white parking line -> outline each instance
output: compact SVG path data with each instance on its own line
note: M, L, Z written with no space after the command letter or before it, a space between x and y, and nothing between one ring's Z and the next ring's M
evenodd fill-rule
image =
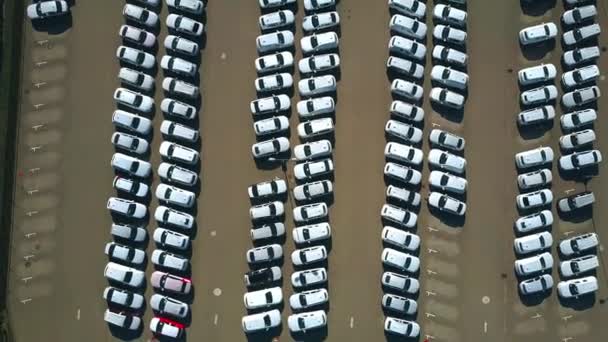
M484 321L484 333L487 333L488 328L488 324L487 321Z
M78 320L80 320L81 314L81 310L79 309L77 309L76 318Z
M352 329L354 326L354 318L352 315L350 318L350 328Z
M218 323L218 318L219 318L218 314L215 314L213 323L216 327Z

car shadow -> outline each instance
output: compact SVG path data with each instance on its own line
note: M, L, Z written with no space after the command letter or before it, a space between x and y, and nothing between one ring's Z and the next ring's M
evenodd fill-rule
M550 40L533 44L525 45L520 44L520 48L523 56L526 60L531 61L537 61L542 59L546 57L548 53L554 50L556 45L556 38Z
M556 6L556 0L540 0L536 1L524 0L519 0L521 9L525 15L534 16L541 16L545 14L549 10Z

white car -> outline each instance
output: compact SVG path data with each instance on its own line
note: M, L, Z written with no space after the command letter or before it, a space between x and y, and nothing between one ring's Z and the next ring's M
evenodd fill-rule
M424 67L420 64L411 61L406 59L394 56L389 56L387 60L387 69L392 70L400 74L418 79L422 79L424 72Z
M181 256L170 253L159 249L155 249L151 256L151 262L155 265L174 270L183 272L187 270L189 266L189 260Z
M164 41L164 45L166 49L172 51L184 54L190 56L196 56L199 51L199 45L195 42L180 36L172 35L167 35Z
M600 54L600 50L598 46L592 46L590 47L583 47L570 50L564 52L563 57L564 64L570 67L582 64L591 61L596 60Z
M542 64L522 69L518 72L518 80L520 85L524 86L551 81L556 77L557 71L556 67L550 63L548 64Z
M280 7L295 3L297 1L295 0L259 0L259 4L260 8L265 9Z
M133 175L141 178L148 177L151 173L151 165L149 162L138 159L121 153L114 153L111 162L112 167L116 170L125 173L129 175Z
M173 316L179 318L183 318L187 317L189 312L189 308L188 304L170 297L159 294L153 294L150 299L150 305L154 312L163 315L168 315Z
M452 214L456 215L461 216L465 215L467 207L465 203L442 193L432 191L428 197L428 201L429 205L442 211Z
M194 218L192 215L179 211L161 205L156 208L155 213L155 218L160 224L165 225L169 225L181 228L182 229L191 229L194 224Z
M552 182L552 173L550 169L544 168L542 169L518 175L517 179L518 185L520 189L525 190L546 186Z
M294 165L294 175L297 180L301 181L308 180L322 176L332 173L334 168L333 163L331 159L321 159L323 160L311 161Z
M117 88L113 95L114 100L119 104L135 109L139 111L147 113L151 112L154 104L154 100L150 97L130 90L125 88Z
M307 97L316 95L324 93L332 92L336 91L337 83L335 77L332 75L323 75L325 76L320 76L302 79L298 83L298 89L301 97Z
M196 130L184 125L171 121L167 120L163 120L160 127L160 131L163 135L163 136L192 143L196 142L199 137L199 131Z
M295 19L294 13L290 10L278 10L280 11L273 12L266 14L260 16L258 22L261 30L266 30L277 29L282 27L291 25L294 23Z
M316 11L320 10L325 9L328 7L335 6L336 4L336 0L303 0L304 8L307 11Z
M326 12L314 14L306 16L302 19L302 27L305 32L312 32L329 28L340 25L340 17L338 12L334 11L329 11L331 12Z
M439 41L453 44L464 45L466 44L467 37L467 33L465 31L448 26L439 24L434 27L433 33L433 37Z
M327 180L323 180L315 182L308 183L296 186L293 190L293 194L295 199L299 201L311 200L324 197L330 195L333 191L333 186L331 181Z
M274 287L245 293L243 297L245 308L249 310L253 310L263 308L267 308L273 306L279 305L283 300L283 295L281 287Z
M552 234L548 232L543 232L539 233L533 234L514 239L513 243L515 251L519 254L526 254L540 251L551 248L553 241Z
M190 239L187 235L175 232L171 230L159 227L155 229L153 235L153 239L158 246L163 248L168 247L181 250L185 250L189 247L190 243Z
M128 25L122 25L119 30L119 36L125 40L134 44L145 47L150 48L155 45L156 41L156 37L151 33L141 29Z
M589 65L591 66L582 67L571 71L565 72L562 76L562 84L566 87L577 87L589 82L595 82L600 76L600 71L597 65Z
M108 262L105 268L104 273L105 278L111 281L132 287L140 287L144 284L145 278L145 274L141 271L136 269L112 262Z
M103 298L109 303L116 304L127 308L135 310L139 310L143 306L144 298L142 295L127 290L121 289L114 287L109 286L104 289Z
M177 205L186 208L191 208L194 204L196 200L196 196L193 192L186 190L180 189L180 188L162 183L160 183L156 188L155 194L157 199L162 203L167 203Z
M327 325L327 317L325 311L321 310L313 311L292 314L288 316L288 324L289 330L293 333L304 333L312 330L321 328Z
M159 151L161 156L170 160L181 162L191 165L193 165L197 163L199 159L199 153L193 149L185 147L181 145L171 142L167 141L163 141L160 146Z
M298 113L301 119L306 119L325 114L331 113L335 111L335 102L331 96L325 96L321 97L317 97L304 100L298 101L296 107Z
M532 125L539 124L552 121L555 117L555 110L554 106L550 105L545 105L520 112L517 117L517 123L521 126L527 126Z
M387 162L384 168L384 175L392 179L394 179L403 183L408 184L415 186L419 185L422 178L422 174L418 171L409 167L398 164L397 163Z
M417 0L388 0L388 7L400 13L420 19L424 18L426 10L426 6L425 3Z
M596 138L595 132L591 129L585 129L587 130L578 131L562 136L559 140L561 148L566 150L569 149L573 149L590 144L594 142Z
M420 266L420 260L415 256L411 255L407 253L401 252L391 248L384 248L382 252L381 259L384 264L391 267L404 271L411 273L415 273L419 270Z
M514 263L514 267L517 275L522 276L526 276L545 271L550 270L553 266L553 258L550 252L544 252L544 253L526 258L516 260Z
M386 309L403 314L408 315L412 315L416 313L417 309L417 304L415 300L410 299L392 294L384 294L382 298L382 306Z
M329 223L324 222L315 224L302 226L294 228L292 232L294 243L299 244L307 244L328 239L331 237L331 228Z
M134 180L117 176L113 179L113 187L117 190L142 198L146 197L150 188L147 184Z
M340 58L338 54L332 53L330 54L322 54L304 58L299 61L298 66L300 73L312 73L321 72L340 67Z
M466 159L448 152L443 151L438 149L431 149L428 156L428 160L431 165L437 168L460 174L462 174L465 172L467 164Z
M293 46L294 42L294 36L292 32L288 30L284 30L260 35L256 39L256 43L257 49L260 54L280 50L284 50L289 48Z
M152 333L157 336L162 336L177 339L181 339L185 332L184 327L181 323L174 322L165 318L153 317L150 322L149 328Z
M432 52L432 57L436 60L452 65L463 67L467 65L468 58L467 54L451 48L442 45L436 44Z
M327 217L328 213L328 208L326 204L322 202L319 202L295 207L293 210L293 215L294 221L299 222L306 222L314 220L318 220Z
M427 29L427 25L423 22L411 17L399 14L394 14L391 18L389 22L389 29L394 32L400 35L410 38L422 40L426 37Z
M247 287L265 286L268 284L273 283L281 279L282 275L281 268L277 266L273 266L265 268L260 268L250 271L246 272L244 275L244 280Z
M247 262L251 264L271 262L278 259L282 258L283 254L283 250L280 244L271 244L250 249L246 252L246 256Z
M385 226L381 233L382 240L387 243L398 248L408 250L413 252L417 250L420 246L420 242L421 240L419 236L390 226Z
M598 290L598 282L596 276L588 276L590 277L578 278L574 279L565 281L560 281L557 286L560 297L567 298L577 298L584 295L594 292Z
M467 12L453 7L449 5L442 4L438 4L434 6L433 15L434 18L451 25L462 27L466 27L467 21Z
M293 310L299 310L306 309L324 304L329 301L329 295L326 289L322 288L306 291L304 291L291 295L289 300L290 306Z
M420 149L405 145L393 142L388 142L385 147L384 152L385 158L394 160L416 166L421 164L423 159L423 153Z
M559 161L559 165L562 170L566 171L570 171L583 169L589 167L595 166L602 162L602 153L598 150L589 150L587 151L577 152L560 157Z
M429 184L433 187L440 189L443 191L450 192L457 194L463 194L466 192L467 184L467 179L460 177L444 172L440 171L431 171L429 178Z
M135 264L139 265L143 263L145 258L145 252L140 249L127 246L112 242L106 244L104 251L106 255L113 259L128 263Z
M115 147L123 149L127 151L132 152L139 154L143 154L147 152L149 145L147 141L141 138L125 133L115 132L111 138L111 142Z
M439 129L433 129L430 133L429 137L429 141L434 145L445 148L455 151L463 151L465 146L465 139L455 134Z
M197 65L193 63L178 57L175 57L166 55L162 57L160 65L162 69L178 74L189 77L193 77L197 71Z
M422 130L411 125L394 120L388 120L385 126L385 131L388 135L405 141L410 143L417 144L422 141Z
M282 202L278 201L272 201L274 202L265 203L258 205L252 206L249 211L251 220L263 220L275 218L280 216L284 214L284 206Z
M420 205L421 199L420 194L414 191L403 188L398 187L391 185L389 185L386 190L386 197L389 198L406 203L407 204L416 207Z
M444 106L459 110L463 108L465 101L465 97L462 95L453 91L449 90L445 88L437 87L433 87L430 94L431 101L439 104Z
M242 317L242 325L244 333L252 333L260 331L267 331L274 328L278 327L281 323L281 314L279 310L275 309L270 311L253 314ZM290 0L260 0L260 2L270 3L272 1L279 2L286 2Z
M156 60L152 54L136 49L124 46L121 46L117 49L116 54L117 58L122 61L129 64L147 69L150 69L154 67Z
M321 118L312 120L298 124L297 129L298 134L301 139L308 139L323 135L331 134L334 130L334 126L332 118Z
M579 43L597 36L601 33L601 29L599 24L595 23L592 24L576 28L572 30L568 31L563 34L563 42L567 45L571 45Z
M168 6L176 9L198 15L202 14L204 9L204 5L203 1L199 0L165 0Z
M526 210L538 207L546 206L551 204L553 200L553 195L551 190L547 189L542 189L533 192L517 195L516 200L517 205L520 210Z
M556 99L558 95L558 91L556 87L552 85L543 86L529 90L523 91L520 96L522 104L527 105L532 105L546 103L552 101Z
M393 100L390 106L390 111L391 115L410 121L415 122L421 122L424 117L424 109L418 106L401 101L397 100Z
M289 129L289 119L285 116L278 116L272 117L254 122L253 126L256 136L262 136L271 134L275 134Z
M553 286L553 278L548 274L545 274L529 279L520 282L518 286L521 293L525 295L535 294L536 293L550 290Z
M593 255L588 255L581 257L560 262L560 274L564 277L568 277L577 276L584 273L589 272L599 267L599 260L597 256Z
M198 175L194 172L176 165L164 162L159 165L157 172L159 176L165 181L172 183L177 183L188 186L192 186L196 183L198 179Z
M162 87L166 92L193 99L197 99L200 93L199 87L187 82L171 77L165 77L162 83Z
M124 83L140 89L146 91L150 91L154 86L154 80L151 76L139 71L134 70L129 68L124 67L119 70L118 77L120 81Z
M592 205L595 201L595 197L594 193L589 191L581 192L561 199L558 203L558 207L561 212L568 212L588 206Z
M408 321L403 319L391 317L386 317L384 327L385 332L406 337L410 337L414 338L419 336L420 332L420 326L414 321Z
M401 96L409 100L416 101L421 101L423 94L423 88L420 86L412 82L403 80L398 78L393 80L391 84L391 92L396 95Z
M107 308L104 313L104 321L110 324L118 327L124 329L135 331L140 329L141 323L141 317L129 314L122 312L114 312Z
M161 110L165 113L169 115L185 119L194 119L196 116L197 110L194 106L169 98L164 98L161 103Z
M290 73L280 73L278 74L270 75L257 78L254 82L255 87L257 92L266 92L277 91L283 89L291 88L293 84L293 79Z
M553 216L550 210L544 210L533 214L518 218L515 223L515 227L518 233L526 233L543 228L550 226L553 222Z
M446 67L441 65L437 65L432 68L431 75L431 79L436 82L448 87L458 88L457 89L463 90L467 89L469 77L466 73L454 70L450 67Z
M258 73L263 73L272 72L291 67L294 62L293 54L288 51L284 51L271 54L260 57L255 60L255 66Z
M320 140L318 141L308 142L308 143L296 145L293 150L294 155L297 161L303 161L315 159L331 155L332 151L332 143L328 140Z
M291 254L291 258L293 265L297 266L301 266L308 265L320 262L327 259L327 249L323 246L315 246L302 249L297 249Z
M257 99L250 102L250 110L253 115L262 115L275 113L281 111L285 111L289 109L291 105L290 99L287 95L283 94L279 94L268 97L262 98Z
M390 52L392 52L408 58L413 58L417 60L423 60L426 54L426 47L422 44L414 41L414 40L395 35L390 38L388 47Z
M204 29L204 25L200 22L196 21L185 16L172 13L167 16L166 23L167 27L179 33L182 33L198 37L203 33Z
M271 157L280 153L283 153L289 150L290 145L288 139L284 137L280 137L274 139L263 141L252 145L252 154L254 158L266 158Z
M292 286L296 288L307 287L324 283L326 283L328 278L327 272L325 268L316 268L312 269L308 269L306 270L293 272L291 276L291 282Z
M560 118L560 122L562 129L567 130L574 130L580 127L592 124L597 118L597 112L593 109L585 109L564 114Z
M420 287L420 283L416 278L410 277L404 275L391 272L384 272L381 277L381 281L382 285L389 289L397 291L401 293L414 294L418 293Z
M267 224L250 229L250 235L253 241L264 240L268 239L275 238L285 235L285 227L283 223L279 222L273 222Z
M576 7L566 11L562 15L562 21L567 25L573 25L582 23L586 21L591 21L595 17L597 13L597 8L593 5L585 5L587 6Z
M601 94L599 87L595 86L592 86L584 88L575 90L571 92L565 93L562 97L562 104L566 107L570 107L581 106L595 101L600 98Z
M284 179L276 178L271 181L266 181L254 184L248 187L248 194L250 199L260 199L269 197L274 196L278 196L286 193L287 189L287 185Z
M119 224L113 223L111 227L111 235L118 240L122 240L139 243L145 241L147 234L146 230L140 227L124 224Z
M381 210L381 218L407 228L412 228L416 225L417 221L417 215L410 211L388 204L384 204Z
M549 23L545 23L539 24L522 29L519 33L519 40L522 45L526 45L539 43L545 41L555 38L557 36L558 30L557 26L551 22Z
M336 49L339 44L339 40L338 35L334 32L325 32L323 33L315 33L311 35L303 37L300 41L300 45L303 53L306 54L316 53L324 51Z
M138 6L127 3L123 8L122 12L124 17L128 20L153 28L157 26L159 20L158 15L154 12Z
M598 246L599 242L597 234L593 233L587 233L569 238L560 242L559 247L559 251L566 257L570 256L584 253L589 250Z
M30 19L42 19L56 16L67 15L70 11L68 3L65 1L41 1L43 2L33 3L27 6L27 14Z
M553 150L549 147L540 147L535 149L525 151L515 154L515 160L516 164L519 169L524 169L539 166L545 164L552 163L554 156Z

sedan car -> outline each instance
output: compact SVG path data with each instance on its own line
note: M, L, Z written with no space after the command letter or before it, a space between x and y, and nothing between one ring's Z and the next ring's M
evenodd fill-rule
M154 78L147 74L140 71L138 71L125 67L124 67L119 70L118 77L121 82L142 90L147 91L151 91L154 86Z
M155 45L156 41L156 37L151 33L141 29L128 25L122 25L119 30L119 36L125 40L136 45L145 47L150 48Z
M271 222L261 226L253 227L250 231L250 235L253 241L271 239L283 236L285 233L285 227L283 223L279 222Z
M423 22L411 17L404 15L398 14L394 14L391 18L389 22L389 29L394 32L405 37L422 40L426 37L427 29L427 25Z
M179 318L186 318L189 312L189 308L188 304L170 297L159 294L153 294L150 300L150 305L153 310L157 313L163 315L167 315Z
M181 250L185 250L189 247L190 243L190 239L188 235L183 234L175 232L171 230L159 227L155 229L153 235L153 239L158 246L164 248L168 247L177 249Z
M203 1L199 0L166 0L167 5L171 8L174 8L178 10L198 15L202 14L204 9L204 5Z
M105 254L112 259L119 260L126 263L135 264L139 265L143 263L145 258L145 252L140 249L127 246L112 242L106 244L104 251Z
M264 220L278 217L284 214L284 206L282 202L278 201L271 202L265 203L258 205L252 206L249 211L251 220L257 220Z
M468 58L467 54L457 50L438 44L436 44L432 52L432 56L435 60L443 62L449 65L453 65L461 67L465 67L467 64Z
M382 241L386 243L396 247L400 249L407 250L414 252L420 247L421 240L419 236L415 234L407 232L406 231L389 226L385 226L381 233Z
M419 281L415 278L392 272L384 272L381 277L381 284L388 289L393 291L397 291L400 293L412 294L414 295L419 292L420 285Z
M525 280L519 283L518 287L521 293L525 295L535 294L536 293L550 290L553 286L553 279L551 275L547 274L543 274L543 275L533 278Z
M393 94L400 96L412 101L421 101L423 94L423 88L415 83L396 78L391 84L391 88L390 89Z
M301 97L305 97L312 96L324 93L334 92L336 90L337 84L335 77L332 75L323 75L325 76L320 76L302 79L298 83L298 89Z
M539 170L526 173L518 175L517 179L518 185L520 189L525 190L546 186L552 182L552 173L550 169L544 168Z
M146 184L132 179L120 177L121 176L116 176L113 181L113 187L117 190L138 197L143 198L147 196L150 187Z
M331 237L331 228L329 223L324 222L310 225L300 226L293 229L292 234L293 239L296 244L308 244L328 239Z
M157 186L155 194L158 200L162 203L167 203L177 205L185 208L189 208L193 206L196 200L196 196L193 192L186 190L181 189L177 187L161 183Z
M275 113L288 110L290 108L291 104L290 98L284 94L280 94L278 95L273 95L269 97L260 98L256 100L250 101L250 110L252 114L257 116Z
M125 133L116 132L112 134L111 140L112 144L118 149L122 149L126 151L135 153L139 154L143 154L147 152L149 145L147 141L141 138Z
M566 72L562 75L562 84L566 87L578 87L586 83L595 82L600 76L600 71L597 65L591 65L583 67L577 69Z
M267 308L273 306L279 305L283 300L283 295L281 287L273 287L269 288L245 293L243 297L245 308L249 310L253 310L263 308Z
M593 38L597 36L601 33L601 29L599 24L595 23L586 26L578 27L564 33L563 36L563 41L565 45L570 45L577 44L586 40Z
M103 293L103 298L109 303L119 305L129 309L138 310L142 307L144 302L144 298L142 295L127 290L116 288L118 287L107 286Z
M587 191L583 191L585 192L576 193L563 198L558 201L558 207L560 211L565 213L573 211L587 206L591 206L595 201L595 196L593 192Z
M414 191L392 185L389 185L386 190L386 195L387 199L392 199L402 203L416 207L420 205L421 199L420 194Z
M167 141L163 141L160 146L159 151L161 156L170 160L181 162L187 164L192 165L196 164L199 160L199 152L193 149L171 142Z
M549 147L540 147L535 149L525 151L515 154L515 160L516 164L519 169L524 169L539 166L545 164L552 163L554 155L553 150Z
M300 181L309 180L323 176L332 173L334 168L333 163L331 159L321 159L323 160L311 161L294 165L294 175L296 179Z
M304 0L303 5L304 3L304 9L307 11L316 11L325 9L332 6L335 6L336 2L336 0Z
M105 278L111 281L125 285L131 287L141 287L144 283L145 279L145 275L142 271L116 263L112 262L108 262L104 270L104 274Z
M390 52L394 53L401 56L418 60L423 60L426 54L426 48L424 44L419 43L413 40L396 35L390 38L388 46Z
M340 17L338 12L334 11L329 11L331 12L326 12L314 14L306 16L302 19L302 27L305 32L312 32L327 29L336 26L340 24Z
M306 119L325 114L331 113L335 111L335 102L331 96L324 96L322 97L317 97L299 101L297 103L297 110L299 115L301 119Z
M519 40L522 45L527 45L534 44L549 40L555 38L558 32L557 26L551 22L549 23L544 23L532 26L522 29L519 33Z
M191 186L197 183L198 179L198 175L194 172L179 166L164 162L159 165L158 170L158 174L164 181L172 183L178 183L182 185Z
M333 53L331 54L326 54L316 55L309 57L304 58L299 61L298 66L300 73L306 74L311 73L322 72L337 68L340 66L340 58L338 54Z
M171 94L192 99L196 99L199 97L200 91L199 87L195 85L181 80L176 78L170 77L166 77L163 79L162 86L163 90Z
M465 173L467 163L465 159L461 157L448 152L443 151L438 149L431 149L428 156L428 160L429 164L437 168L460 174Z
M563 60L565 65L571 67L592 61L597 59L600 54L600 50L598 46L593 46L587 47L576 48L572 50L565 51L563 54Z
M291 278L291 283L293 287L298 288L307 287L324 283L326 283L328 278L327 272L325 268L314 268L300 271L296 271L292 273Z
M558 95L558 91L556 87L552 85L546 85L548 86L543 86L529 90L523 91L520 96L520 100L522 104L527 105L543 104L556 99Z
M413 144L417 144L421 142L423 133L422 134L422 130L409 124L403 123L399 121L393 120L388 120L385 126L385 132L390 136Z
M192 229L194 222L194 217L189 214L172 209L161 205L156 208L155 213L155 218L160 224L165 225L169 225L177 227L183 229Z
M290 73L280 73L278 74L270 75L257 78L254 82L255 87L257 92L267 92L278 91L284 89L291 88L293 84L293 79Z
M324 51L336 49L338 47L339 41L338 35L334 32L326 32L324 33L315 33L311 35L303 37L300 41L300 45L303 53L308 54L316 53Z
M153 264L159 266L166 268L178 271L183 272L187 270L189 266L189 261L187 258L171 253L161 250L155 249L152 254L150 259Z
M121 61L141 68L150 69L154 67L156 60L152 54L136 49L124 46L120 46L116 52L116 57Z
M160 131L164 137L171 139L179 140L191 143L193 143L197 141L199 137L199 131L189 127L172 121L167 120L163 120L160 127Z
M114 93L113 96L114 99L118 104L123 105L142 112L148 113L151 111L154 104L154 100L150 97L130 90L125 88L117 88Z
M321 310L312 311L294 314L289 315L288 320L288 324L289 330L293 333L304 333L312 330L321 328L327 325L327 317L325 311Z
M242 321L242 325L244 333L254 333L260 331L267 331L274 328L278 327L281 323L281 312L277 309L273 310L259 313L243 316ZM264 2L268 3L275 2L285 2L289 0L260 0L260 3Z
M518 72L518 78L520 85L524 86L551 81L556 77L557 71L556 67L550 63L548 64L542 64L522 69Z
M566 107L572 107L581 106L595 101L600 98L601 94L599 87L595 86L591 86L585 88L577 89L571 92L565 93L562 97L562 104Z
M263 158L269 158L280 153L288 151L290 146L288 138L280 137L253 144L252 147L252 153L254 157L258 159Z
M288 68L293 65L294 61L293 54L288 51L283 51L272 54L270 54L257 58L255 61L255 66L258 73L263 73L274 72L283 69Z
M465 31L448 26L440 24L435 26L433 32L433 36L436 40L453 44L462 45L466 45L467 35Z
M437 4L434 8L433 13L433 17L438 20L447 24L462 27L466 27L467 19L467 13L463 10L458 9L449 5L441 4Z
M301 139L308 139L323 135L331 134L334 130L334 126L332 118L321 118L312 120L298 124L297 129L298 134Z
M42 1L44 2L33 3L28 6L26 11L29 18L33 20L38 19L42 19L57 16L66 15L70 12L68 3L65 1Z
M140 203L134 201L116 197L110 197L107 202L107 209L113 213L124 216L128 218L141 219L147 214L147 207Z
M402 75L418 79L422 78L424 73L424 69L423 65L410 61L410 60L394 56L389 56L386 65L388 70L391 70Z
M259 25L261 30L269 30L276 29L294 24L295 18L294 13L290 10L279 10L279 11L268 13L260 16L258 20Z
M329 301L329 295L326 289L322 288L321 289L317 289L295 293L291 295L289 300L290 306L293 310L298 310L307 309L324 304Z
M445 88L437 87L432 87L430 95L431 101L443 106L444 106L459 110L463 108L465 101L465 97L460 94Z
M468 85L468 81L469 77L466 73L455 70L449 67L445 67L441 65L436 65L432 68L431 75L431 79L436 82L442 85L462 90L466 89Z
M274 134L285 131L289 128L289 119L285 116L277 116L257 121L253 125L254 131L257 136L263 136L267 135Z
M389 178L396 180L403 183L415 186L419 185L422 179L422 175L419 171L406 166L401 165L396 163L386 162L384 169L384 175Z
M597 112L593 109L586 109L563 114L560 118L560 122L562 129L567 130L574 130L583 126L591 125L595 121L597 117Z
M297 1L295 0L257 0L259 1L259 5L261 9L267 9L280 7L295 3Z
M429 194L428 201L429 205L442 211L459 216L463 216L466 212L467 207L465 203L461 201L441 193L437 192L432 192Z
M274 32L263 34L256 38L256 44L258 52L261 54L273 51L281 50L285 50L293 46L294 42L294 36L292 32L288 30L283 30Z
M388 0L389 9L390 8L400 13L420 19L424 18L426 10L426 6L424 2L416 0Z
M399 313L403 315L412 315L416 313L418 307L416 301L411 299L392 294L384 294L382 298L382 304L383 308Z
M421 122L424 117L424 109L418 106L401 101L395 100L391 102L390 108L390 112L392 116L413 122Z
M135 176L143 178L149 176L151 172L151 163L120 153L114 153L111 162L112 167L116 170L122 172L126 174Z
M194 119L196 116L197 110L194 106L169 98L164 98L161 103L161 110L165 113L169 115L185 119Z
M166 23L167 27L179 33L182 33L196 37L201 36L204 30L204 25L200 22L196 21L185 16L172 13L167 16Z
M283 250L280 244L272 244L263 246L251 248L246 253L246 258L248 263L253 264L272 262L273 261L282 258L283 254Z
M560 281L557 286L559 296L565 298L577 298L584 295L592 293L598 290L598 282L596 276L590 276L588 277L578 278L565 281Z
M315 159L326 156L331 155L333 149L330 140L323 140L315 141L303 144L296 145L293 150L294 155L297 161L302 161Z
M273 266L268 268L262 268L249 271L244 274L244 279L246 286L250 287L265 286L269 284L277 281L281 279L282 275L281 268L277 266Z
M384 204L381 209L381 213L380 214L382 219L389 222L394 223L401 227L412 228L416 226L418 216L415 213L390 204Z
M171 338L176 339L181 339L185 332L185 327L183 324L176 322L170 320L162 317L155 317L151 319L149 328L152 333L157 336L162 336Z
M326 204L322 202L319 202L295 207L293 210L293 215L294 221L299 222L306 222L320 219L325 218L328 214L328 208Z
M293 190L294 198L299 201L311 200L330 195L333 191L333 186L331 181L327 180L324 180L315 182L308 183L296 186Z
M384 328L385 332L395 335L412 338L418 337L420 334L420 328L419 324L414 321L408 321L403 319L392 317L386 317L385 319Z
M308 265L320 262L326 260L328 255L325 246L314 246L306 248L302 249L297 249L291 254L291 258L293 265L297 266L301 266Z
M521 126L527 126L550 122L555 118L555 110L554 106L550 105L545 105L520 112L517 117L517 123Z
M159 21L158 16L155 12L146 9L138 6L127 3L123 8L122 12L125 19L129 20L148 27L153 28L157 27L158 21Z
M579 7L576 7L566 11L562 15L562 20L564 24L569 25L573 25L582 23L586 21L590 21L596 16L597 12L595 5L587 5Z
M406 145L398 143L392 142L388 142L385 147L384 151L384 155L386 159L390 159L407 164L416 166L421 164L423 159L423 153L420 149Z
M574 255L583 254L599 245L598 235L595 233L586 233L569 238L564 240L560 242L559 246L559 250L564 256L568 257Z
M515 228L518 233L526 233L543 228L550 226L553 222L553 216L550 210L544 210L533 214L518 218L515 223Z
M573 149L590 144L594 142L596 138L595 132L591 129L588 129L580 131L575 132L562 136L559 140L561 148L566 150L569 149Z
M278 196L286 193L287 189L287 185L284 179L276 178L271 181L266 181L254 184L248 187L248 194L250 199L260 199L269 197L274 196Z
M386 265L400 270L405 272L414 273L418 272L420 266L420 262L419 258L413 255L407 253L401 252L391 248L384 248L382 252L381 257L382 262Z
M166 55L162 57L160 65L162 69L168 71L188 77L192 77L196 74L197 70L197 65L184 59L177 57Z
M515 270L518 276L526 276L545 271L550 270L553 266L553 258L550 252L544 252L544 253L526 258L516 260L514 263Z
M514 239L514 243L513 241L515 251L519 254L526 254L540 251L551 248L553 241L552 234L548 232L539 233L528 235Z
M455 151L462 151L465 146L465 139L455 134L439 129L433 129L430 133L429 137L429 141L434 145L445 148Z
M602 162L602 153L598 150L589 150L587 151L577 152L560 157L559 161L559 165L562 170L567 171L579 170L582 169L598 165Z
M552 203L553 197L552 190L547 189L540 190L528 193L517 195L516 200L517 205L520 210L526 210L538 207L549 205Z
M199 45L195 42L180 36L172 35L167 35L164 41L164 45L167 50L183 54L189 56L196 56L199 51Z
M589 272L599 267L599 260L597 256L593 255L587 255L581 257L563 261L560 264L560 274L564 277L568 277L577 276L581 274Z
M429 178L429 184L433 187L440 189L443 191L450 192L457 194L463 194L466 192L467 184L467 179L450 174L445 172L439 171L431 171Z

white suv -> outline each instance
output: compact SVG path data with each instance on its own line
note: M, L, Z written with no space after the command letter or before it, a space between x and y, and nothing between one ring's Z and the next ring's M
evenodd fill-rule
M143 204L133 201L115 197L110 197L107 203L107 209L115 213L131 218L141 219L145 216L147 212L147 208Z
M522 45L526 45L538 43L552 39L556 37L558 32L558 28L554 23L550 22L551 23L544 23L533 26L527 27L523 29L519 32L519 40Z
M381 256L382 262L388 266L396 268L402 271L406 271L410 273L415 273L419 270L420 266L420 260L416 257L412 255L402 252L396 250L391 248L384 248Z
M384 272L381 277L381 281L382 285L389 289L398 291L401 293L415 294L419 292L420 285L419 281L415 278L391 272Z
M558 208L563 212L568 212L585 207L591 205L595 202L595 197L593 192L584 192L575 194L562 199L558 202Z
M519 82L522 86L545 82L553 80L556 77L557 71L556 67L550 63L548 64L543 64L522 69L518 73L518 78Z
M587 233L570 238L562 241L559 245L559 249L561 253L565 256L569 256L582 253L599 245L598 235L594 233Z
M545 271L551 269L553 266L553 258L550 252L545 252L535 256L517 260L515 262L515 269L516 273L520 276L525 276Z
M515 160L516 164L519 169L524 169L533 167L553 162L554 153L550 147L542 147L534 149L525 151L515 154Z
M412 228L416 225L417 221L417 215L414 213L398 207L388 204L384 204L381 210L381 217L386 220L408 228Z

